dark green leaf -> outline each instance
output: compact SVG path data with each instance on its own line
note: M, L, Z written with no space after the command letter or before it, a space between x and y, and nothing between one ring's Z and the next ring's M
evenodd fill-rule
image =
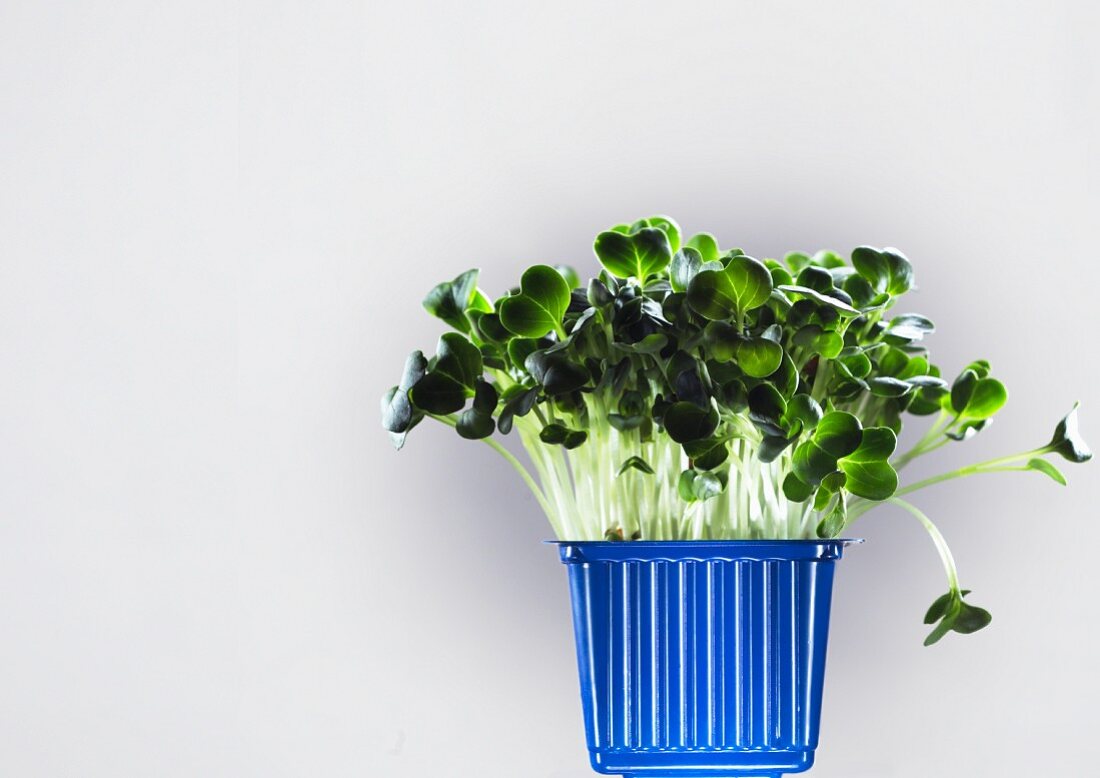
M473 269L461 274L452 281L439 283L423 298L423 306L427 311L461 332L466 333L470 332L470 324L464 313L471 302L476 291L477 281L479 270Z
M803 393L794 395L788 403L786 410L786 419L792 422L797 421L801 423L803 429L807 431L813 430L823 416L823 411L820 405L808 394Z
M838 460L857 450L862 439L862 428L858 419L849 413L840 411L831 411L823 416L813 433L812 437L798 446L794 452L793 465L794 472L802 481L814 485L819 484L824 477L838 469Z
M781 434L783 430L780 423L787 410L787 402L775 387L767 383L761 383L754 387L748 394L748 404L751 418L757 423L764 422L776 428L772 434Z
M665 232L670 246L670 250L674 254L681 249L681 231L677 222L670 217L663 215L657 215L647 218L648 226L658 228Z
M719 419L717 411L711 408L705 410L690 402L680 401L671 405L664 415L664 426L670 437L675 441L679 443L706 438L713 434L718 425Z
M478 378L475 385L475 393L472 408L480 413L490 415L495 411L499 398L498 392L494 386L480 378Z
M466 390L464 386L445 374L431 371L413 386L409 395L412 402L415 407L425 412L438 415L444 415L456 412L462 409L466 400Z
M488 437L493 433L495 427L493 417L474 408L470 408L462 413L456 425L456 430L461 437L468 439L480 439Z
M619 469L617 475L621 476L628 470L633 469L645 474L653 475L654 471L650 465L640 456L634 455L625 460Z
M723 440L716 438L707 438L699 440L691 440L684 443L683 447L685 452L691 460L692 467L699 470L711 470L725 462L729 456L729 448Z
M525 369L543 388L548 395L562 395L579 389L585 385L589 378L587 370L582 366L571 362L561 353L548 353L544 350L532 352L525 361Z
M852 263L858 273L867 280L877 292L884 292L894 296L903 294L912 287L913 275L911 265L905 256L895 249L888 248L880 250L867 246L861 246L852 251Z
M502 434L509 434L512 428L514 417L522 417L526 415L533 409L538 397L538 388L525 389L519 387L522 391L508 398L498 418L497 427Z
M1092 458L1092 453L1079 432L1077 415L1078 403L1070 411L1058 424L1053 437L1047 448L1051 451L1059 454L1069 461L1076 463L1082 463Z
M987 610L961 602L959 611L952 626L953 631L962 634L971 634L989 625L992 619L991 615Z
M481 351L464 336L458 333L445 333L441 337L437 346L436 360L432 372L446 376L467 389L473 390L476 381L482 374L483 365Z
M561 444L565 442L571 431L566 426L556 423L549 423L540 432L539 436L541 441L548 444Z
M586 431L580 430L574 430L569 432L562 444L565 449L570 450L577 448L587 440L588 434Z
M382 426L391 433L402 433L408 430L413 420L414 410L409 399L408 392L425 374L428 362L419 350L413 352L407 357L402 375L398 385L389 391L383 399L382 408Z
M732 360L742 339L736 327L724 321L710 321L705 328L704 337L712 357L721 362L727 362Z
M968 368L963 370L955 380L952 386L950 397L951 406L956 414L961 414L969 401L978 380L978 376L976 372Z
M757 450L757 455L760 461L767 463L773 462L795 439L783 436L773 435L765 435L762 439Z
M868 385L872 394L881 397L888 397L893 398L902 397L910 393L914 387L907 382L890 376L876 376L868 380Z

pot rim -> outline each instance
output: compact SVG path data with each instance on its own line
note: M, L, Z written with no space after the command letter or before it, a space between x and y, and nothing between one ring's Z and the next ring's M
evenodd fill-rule
M592 540L543 540L544 544L563 546L608 547L641 546L649 547L664 546L707 546L730 547L749 545L759 546L764 545L806 545L841 544L845 546L865 543L864 538L830 538L828 539L718 539L696 540L638 540L622 541Z

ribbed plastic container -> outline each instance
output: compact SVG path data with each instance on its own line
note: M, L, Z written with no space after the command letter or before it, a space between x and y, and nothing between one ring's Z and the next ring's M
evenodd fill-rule
M559 542L561 559L568 567L586 735L592 766L598 773L634 776L727 776L773 778L811 768L818 737L834 566L850 540L776 541L687 541Z

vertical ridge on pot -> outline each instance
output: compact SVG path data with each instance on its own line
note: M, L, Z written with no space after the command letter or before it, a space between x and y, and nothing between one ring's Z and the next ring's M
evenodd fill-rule
M569 569L585 725L593 767L601 773L712 775L778 774L809 769L817 743L833 566L845 541L563 542L562 557Z

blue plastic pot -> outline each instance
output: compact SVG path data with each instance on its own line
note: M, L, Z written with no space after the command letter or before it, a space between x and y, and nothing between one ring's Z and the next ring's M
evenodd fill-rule
M811 768L818 737L834 566L848 540L774 541L559 542L561 560L568 566L585 728L592 767L599 773L633 776L753 776L771 778Z

